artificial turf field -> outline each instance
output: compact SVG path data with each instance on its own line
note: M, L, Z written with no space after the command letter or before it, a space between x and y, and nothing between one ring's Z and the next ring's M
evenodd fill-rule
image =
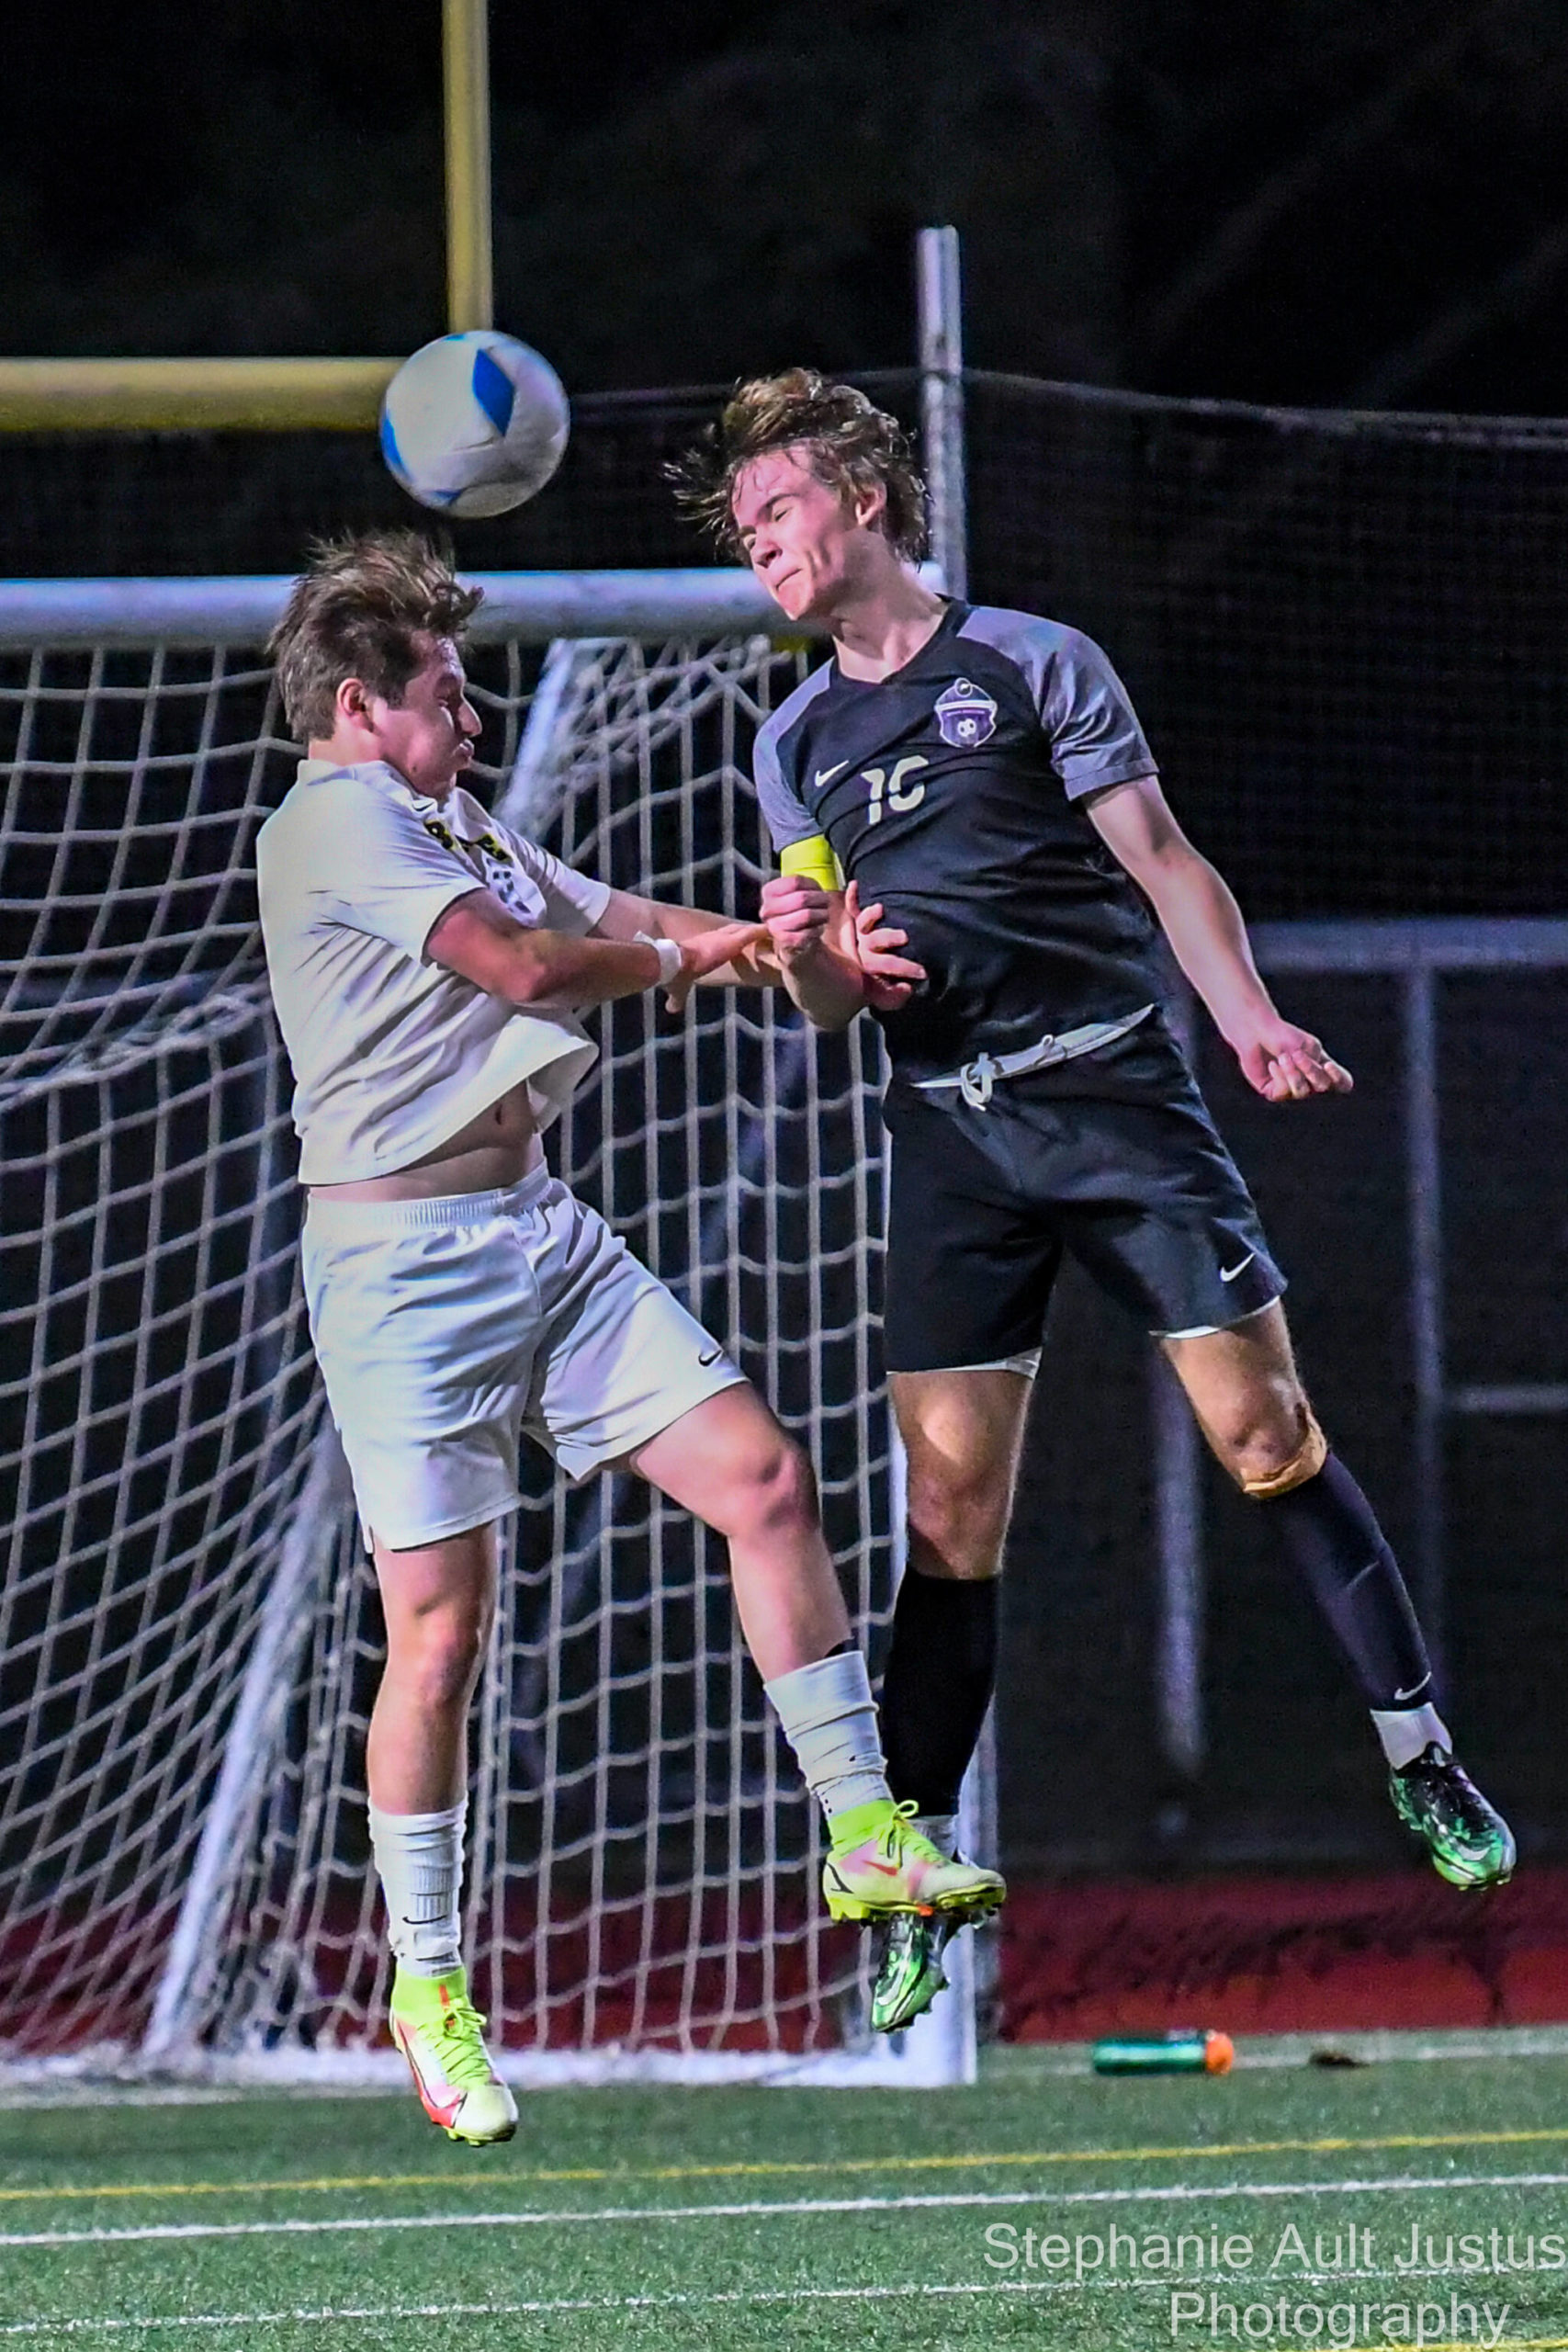
M1568 2347L1568 2054L1524 2055L1503 2036L1496 2053L1322 2072L1300 2063L1244 2066L1226 2079L1102 2080L1064 2070L1061 2050L994 2052L975 2088L920 2093L767 2089L545 2091L525 2096L519 2137L502 2149L462 2151L431 2130L409 2098L214 2096L195 2103L12 2105L0 2111L0 2342L240 2345L248 2352L595 2347L960 2347L1040 2344L1121 2352L1158 2346L1465 2344Z

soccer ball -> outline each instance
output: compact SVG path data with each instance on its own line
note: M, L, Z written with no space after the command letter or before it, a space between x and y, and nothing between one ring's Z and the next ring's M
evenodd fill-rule
M570 412L561 382L548 363L529 345L491 329L447 334L421 347L398 369L384 395L378 433L386 464L401 485L423 504L462 518L491 516L517 506L538 492L553 477L567 446Z

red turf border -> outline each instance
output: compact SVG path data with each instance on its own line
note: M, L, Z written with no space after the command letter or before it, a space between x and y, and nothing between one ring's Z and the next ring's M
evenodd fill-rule
M1568 1870L1531 1869L1501 1891L1466 1895L1425 1874L1313 1879L1267 1875L1159 1883L1120 1882L1014 1886L1004 1915L1000 1956L1001 2033L1010 2041L1070 2040L1193 2025L1248 2033L1393 2028L1436 2029L1568 2021Z

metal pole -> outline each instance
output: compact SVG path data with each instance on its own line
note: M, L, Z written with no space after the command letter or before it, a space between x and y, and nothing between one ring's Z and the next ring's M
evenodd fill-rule
M949 226L921 230L916 242L922 442L928 499L931 553L945 594L963 600L968 590L960 251L957 231ZM948 2079L975 2080L977 2005L987 1994L996 1971L991 1946L976 1952L972 1937L961 1937L952 1945L945 1962L952 1987L950 2001L931 2014L946 2014ZM990 1865L998 1851L995 1706L988 1710L960 1798L959 1834L962 1849ZM895 1430L896 1469L902 1471L902 1456ZM901 1547L905 1539L901 1524L895 1541ZM911 2042L927 2020L911 2029Z
M917 262L923 452L928 488L931 554L942 573L945 593L962 600L968 594L960 254L957 231L950 226L922 230L918 235Z
M444 81L445 86L448 323L454 333L493 325L493 296L487 0L444 0Z
M1445 1595L1443 1462L1445 1420L1439 1114L1436 1036L1436 972L1424 957L1409 966L1404 977L1404 1104L1410 1255L1410 1320L1414 1393L1415 1517L1412 1582L1436 1673L1441 1678L1444 1644Z
M303 1486L283 1537L223 1752L223 1762L192 1864L141 2050L141 2060L176 2063L197 2038L201 2003L220 1960L227 1892L246 1859L244 1840L254 1802L263 1788L292 1694L295 1660L310 1626L312 1603L339 1531L350 1490L337 1434L322 1408Z
M1184 1779L1195 1778L1202 1764L1206 1743L1201 1685L1206 1590L1201 1448L1192 1415L1180 1382L1157 1351L1150 1369L1149 1397L1152 1428L1158 1609L1156 1673L1157 1711L1163 1758ZM1173 1029L1190 1058L1196 1053L1196 1027L1191 992L1183 983L1173 990L1168 1008Z
M400 362L389 357L0 359L0 433L179 430L264 431L300 429L373 430L384 392Z
M1159 1623L1156 1668L1156 1691L1161 1746L1165 1759L1184 1780L1195 1779L1202 1765L1205 1745L1201 1681L1205 1585L1199 1436L1186 1396L1174 1372L1157 1351L1150 1365L1150 1401L1153 1432Z

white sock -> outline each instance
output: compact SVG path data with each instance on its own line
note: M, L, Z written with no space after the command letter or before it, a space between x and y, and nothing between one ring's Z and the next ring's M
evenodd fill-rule
M466 1800L446 1812L395 1815L369 1806L369 1829L375 1862L387 1906L389 1940L400 1969L418 1976L440 1976L462 1965L458 1910Z
M1390 1766L1396 1770L1416 1759L1432 1741L1451 1753L1451 1736L1435 1708L1429 1704L1412 1710L1371 1711L1371 1719Z
M956 1815L916 1815L910 1826L923 1835L949 1860L955 1859L958 1846L958 1818Z
M829 1820L854 1806L890 1797L880 1741L877 1714L863 1656L856 1649L837 1653L766 1682L765 1688L807 1783Z

